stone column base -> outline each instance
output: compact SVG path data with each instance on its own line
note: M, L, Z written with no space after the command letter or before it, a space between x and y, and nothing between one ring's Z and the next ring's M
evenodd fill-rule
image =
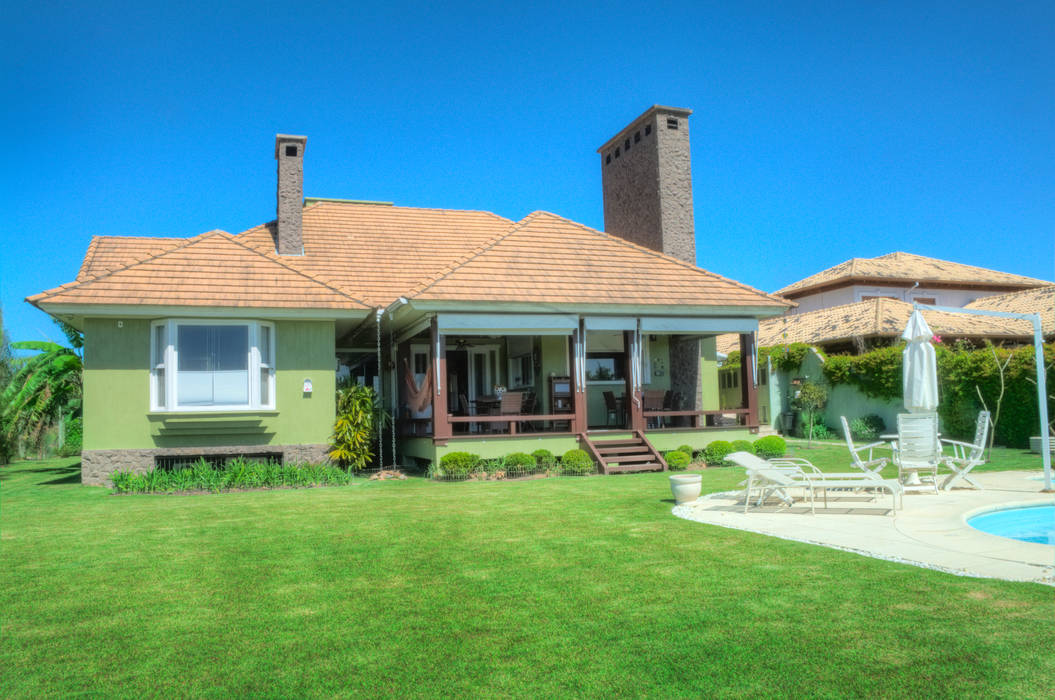
M201 455L228 455L274 453L280 456L284 463L306 462L315 463L328 462L329 446L324 444L296 444L292 445L252 445L109 450L83 450L81 457L82 485L112 486L110 475L116 471L145 473L153 470L156 457L195 457Z

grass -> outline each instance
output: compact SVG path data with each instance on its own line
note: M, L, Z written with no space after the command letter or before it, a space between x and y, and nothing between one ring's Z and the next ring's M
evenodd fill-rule
M1051 589L1040 585L965 578L673 518L666 474L492 482L438 483L418 478L328 488L199 495L111 496L106 489L79 486L77 461L68 459L0 467L0 615L0 697L273 696L755 696L762 695L1043 697L1055 680ZM726 468L703 471L705 490L734 489L743 472ZM825 468L847 468L833 445L802 451ZM1001 450L999 463L1037 466L1040 460Z

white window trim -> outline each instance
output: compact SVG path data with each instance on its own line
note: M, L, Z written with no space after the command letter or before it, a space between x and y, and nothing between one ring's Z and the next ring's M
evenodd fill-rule
M150 408L152 412L185 413L212 412L248 412L275 409L276 382L275 377L276 353L276 334L274 324L269 322L244 319L210 319L178 318L152 322L150 333ZM182 406L177 405L178 393L178 351L176 346L177 328L181 325L240 325L248 327L249 341L248 371L249 375L249 403L245 405L203 406ZM165 326L166 345L162 367L164 368L166 405L158 405L157 376L157 330L158 326ZM270 365L263 365L259 349L260 327L269 327L269 349ZM260 373L265 366L268 370L268 390L269 402L260 403Z

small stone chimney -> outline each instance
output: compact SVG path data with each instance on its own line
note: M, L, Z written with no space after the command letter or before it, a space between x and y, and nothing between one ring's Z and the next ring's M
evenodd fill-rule
M277 218L275 236L276 252L280 255L303 255L302 217L303 201L303 157L307 137L303 136L276 134L275 155L277 162Z
M695 265L695 240L688 119L692 110L654 105L634 120L600 148L604 206L604 228L607 232Z

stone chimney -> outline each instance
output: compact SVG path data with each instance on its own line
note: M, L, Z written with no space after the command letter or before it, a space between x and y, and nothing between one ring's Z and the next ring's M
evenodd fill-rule
M695 240L688 118L692 110L655 105L647 110L600 148L604 206L604 230L608 232L695 265Z
M303 199L303 157L307 136L303 136L276 134L275 155L277 162L277 218L275 236L276 252L280 255L303 255L302 219Z

